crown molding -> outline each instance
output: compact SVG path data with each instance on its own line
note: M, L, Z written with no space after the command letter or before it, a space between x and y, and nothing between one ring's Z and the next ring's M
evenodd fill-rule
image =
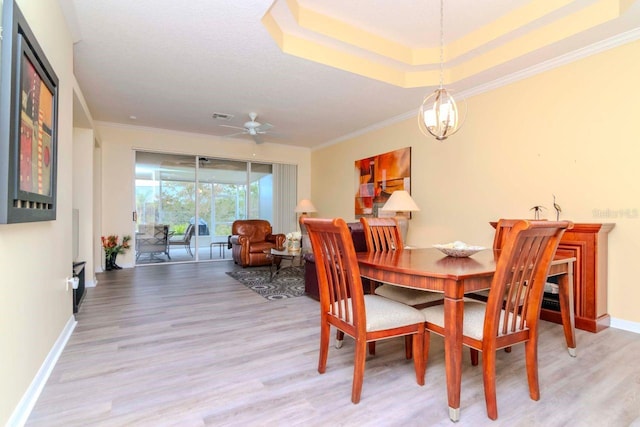
M513 83L545 72L590 56L609 50L640 39L640 27L626 32L579 49L516 72L498 79L482 84L458 93L458 97L464 99L494 90ZM411 118L416 117L419 105L416 105L416 109L390 118L367 127L350 133L328 141L313 148L313 151L348 140Z
M498 88L551 70L585 58L623 45L640 39L640 27L576 50L514 73L459 93L459 96L466 98L484 93Z

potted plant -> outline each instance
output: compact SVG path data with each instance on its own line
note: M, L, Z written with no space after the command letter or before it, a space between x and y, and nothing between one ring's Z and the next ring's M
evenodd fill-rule
M132 236L124 236L120 245L119 241L119 237L116 235L101 236L102 246L105 253L105 270L108 271L120 269L122 268L116 264L116 259L118 254L127 252L125 251L130 248L129 242Z

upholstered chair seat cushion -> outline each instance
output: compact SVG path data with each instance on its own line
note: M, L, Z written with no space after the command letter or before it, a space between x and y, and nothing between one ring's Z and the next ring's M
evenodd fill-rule
M486 307L486 303L465 299L464 305L463 324L463 335L482 341ZM426 321L444 328L444 305L437 306L429 307L421 310ZM502 309L500 316L500 324L503 324L505 313ZM521 317L517 316L516 321L518 324L521 320ZM498 336L502 335L500 330Z
M366 294L364 297L366 312L366 331L369 332L390 329L400 327L411 324L423 322L424 318L423 314L418 310L412 307L379 296ZM351 310L351 298L343 301L349 313L349 318L353 320L353 314Z
M407 305L414 306L430 303L443 300L444 296L440 293L430 292L390 285L381 285L374 290L375 294Z

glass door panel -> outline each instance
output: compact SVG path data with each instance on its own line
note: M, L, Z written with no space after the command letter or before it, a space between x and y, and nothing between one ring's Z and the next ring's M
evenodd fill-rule
M150 264L148 263L191 261L197 260L198 252L194 250L199 228L195 227L197 214L195 185L196 167L195 156L136 152L136 177L135 192L137 217L136 222L136 238L134 243L136 254L136 264Z
M247 162L219 159L213 159L201 157L199 161L198 178L198 184L199 202L198 207L200 218L208 222L210 229L209 239L201 239L200 244L201 250L207 247L207 254L210 259L224 259L231 255L226 246L233 221L246 218Z

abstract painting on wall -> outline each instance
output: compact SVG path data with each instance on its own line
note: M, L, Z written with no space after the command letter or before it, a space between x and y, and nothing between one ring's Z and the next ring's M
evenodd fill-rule
M11 223L56 220L57 111L58 99L58 78L14 0L3 0L2 9L2 40L0 68L0 158L6 162L0 169L0 223Z
M405 190L410 192L411 172L411 148L407 147L390 152L355 161L354 172L356 176L355 207L355 218L365 217L379 217L378 211L386 202L393 192L397 190Z

